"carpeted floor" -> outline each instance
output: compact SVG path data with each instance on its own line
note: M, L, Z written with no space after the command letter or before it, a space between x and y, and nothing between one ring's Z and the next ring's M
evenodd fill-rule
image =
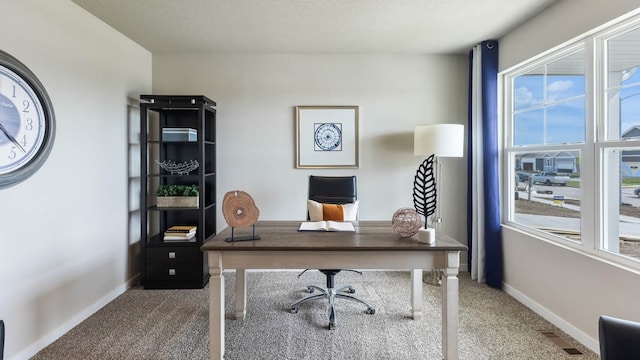
M312 302L301 306L298 314L289 313L289 303L307 295L303 290L308 283L323 285L324 281L320 273L314 271L297 278L295 272L248 272L248 314L243 322L233 320L233 297L234 273L225 273L226 291L226 360L278 359L305 360L441 359L440 310L441 288L423 283L426 315L418 321L410 319L409 294L409 272L366 272L362 275L342 272L338 277L340 284L351 283L358 289L356 295L374 305L377 310L375 315L367 315L363 305L347 301L338 301L338 325L335 331L327 331L328 318L324 302ZM202 290L145 290L134 288L129 290L36 355L33 359L133 359L172 359L189 360L208 359L208 287ZM598 360L597 356L503 292L472 282L466 272L460 275L459 331L460 360L509 360L530 359L540 360L571 359ZM553 330L585 355L577 357L568 355L538 331Z

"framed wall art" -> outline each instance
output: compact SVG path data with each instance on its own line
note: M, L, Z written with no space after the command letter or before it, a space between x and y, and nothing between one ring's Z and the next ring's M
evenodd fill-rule
M359 120L359 106L297 106L295 110L296 132L296 168L358 168L359 164L358 124Z

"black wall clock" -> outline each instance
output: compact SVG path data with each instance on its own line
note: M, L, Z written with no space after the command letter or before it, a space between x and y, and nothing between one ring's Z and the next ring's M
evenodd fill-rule
M52 104L45 89L35 75L22 63L7 53L0 51L0 189L14 185L26 179L41 167L50 153L54 141L55 129L55 119Z

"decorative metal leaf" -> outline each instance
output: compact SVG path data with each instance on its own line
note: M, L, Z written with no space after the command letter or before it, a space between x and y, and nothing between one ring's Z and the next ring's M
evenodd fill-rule
M436 191L436 182L434 172L434 155L431 155L420 165L416 172L414 183L413 198L415 210L421 215L425 216L425 226L426 228L427 218L428 217L435 213L437 196Z

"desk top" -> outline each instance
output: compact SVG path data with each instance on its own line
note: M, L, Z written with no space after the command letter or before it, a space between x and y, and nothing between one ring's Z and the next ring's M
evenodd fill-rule
M436 233L436 240L434 244L426 244L417 242L417 235L411 238L401 238L393 231L390 221L360 221L354 223L355 232L297 231L301 221L257 221L256 226L256 234L260 236L261 240L226 242L225 239L231 237L231 228L227 227L221 232L207 240L200 249L204 251L309 251L350 251L354 250L383 251L409 251L413 250L436 251L464 251L468 248L447 235ZM251 228L240 228L235 230L235 236L251 234Z

